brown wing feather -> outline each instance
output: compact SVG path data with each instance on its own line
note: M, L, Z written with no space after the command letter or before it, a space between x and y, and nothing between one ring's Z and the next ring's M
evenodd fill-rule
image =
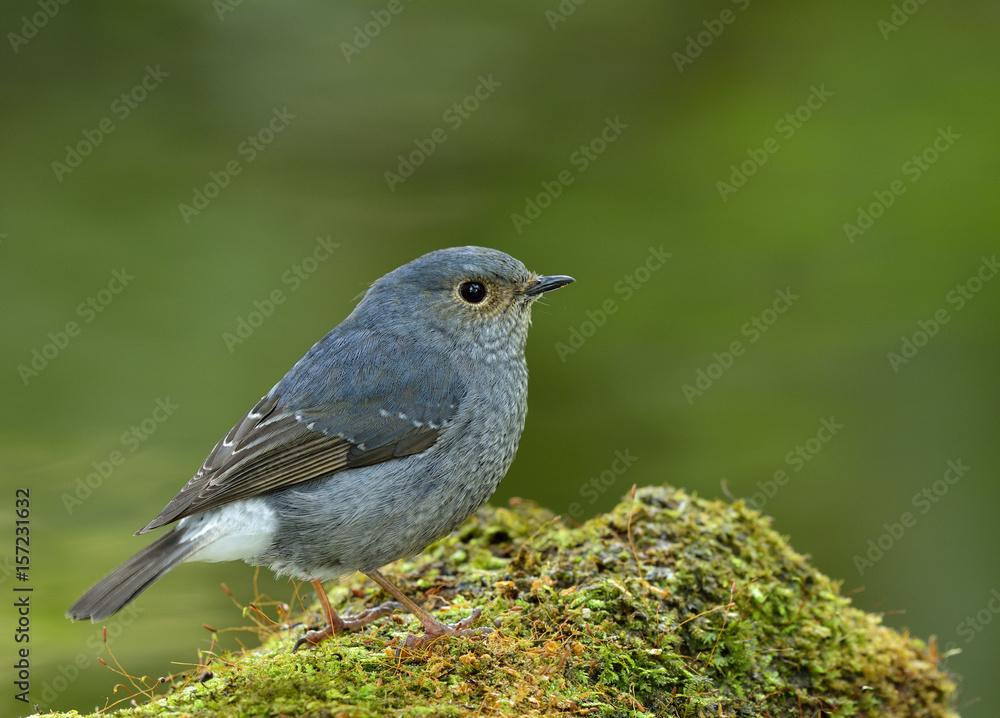
M343 438L312 430L293 415L277 410L280 397L276 394L265 397L232 428L225 438L216 445L196 474L152 521L136 533L142 534L176 520L239 500L294 486L348 468L373 464L425 450L435 442L440 432L436 428L410 434L391 444L365 450Z

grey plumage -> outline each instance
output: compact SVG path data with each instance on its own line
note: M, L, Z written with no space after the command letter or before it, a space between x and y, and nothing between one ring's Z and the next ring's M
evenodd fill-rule
M192 554L197 547L182 540L181 532L171 531L158 538L105 577L86 593L72 608L69 615L74 618L88 617L95 621L103 620L133 600L154 582Z
M383 565L415 554L455 529L492 495L514 458L527 411L527 371L524 352L532 302L544 292L574 281L567 276L539 277L514 258L495 250L466 246L432 252L376 280L352 313L308 351L212 451L194 477L139 534L177 521L177 525L93 587L68 612L69 617L101 620L120 609L171 568L186 560L242 560L302 579L326 581L360 570L372 575Z

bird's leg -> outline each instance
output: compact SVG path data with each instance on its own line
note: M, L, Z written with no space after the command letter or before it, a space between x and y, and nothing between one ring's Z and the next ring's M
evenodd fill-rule
M402 607L399 603L391 601L366 610L357 615L340 617L332 607L321 581L313 579L312 584L319 598L327 624L323 630L308 630L304 636L297 640L292 650L293 653L304 644L316 645L336 634L341 632L359 630L369 623Z
M487 632L492 629L475 629L471 628L481 615L481 609L477 608L468 616L452 626L443 623L434 618L426 610L409 599L394 585L376 569L365 574L391 595L420 621L424 629L424 635L416 637L409 635L404 645L408 648L418 648L439 638L449 636L476 637L482 632Z

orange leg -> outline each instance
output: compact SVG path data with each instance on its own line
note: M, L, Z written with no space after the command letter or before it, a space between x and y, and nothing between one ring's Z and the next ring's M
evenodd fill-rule
M308 630L304 636L297 640L292 650L294 652L304 644L314 646L330 638L336 633L359 630L369 623L400 608L399 604L395 602L387 602L374 608L368 609L357 615L340 617L330 604L325 590L320 580L313 580L312 584L319 598L327 625L323 630Z

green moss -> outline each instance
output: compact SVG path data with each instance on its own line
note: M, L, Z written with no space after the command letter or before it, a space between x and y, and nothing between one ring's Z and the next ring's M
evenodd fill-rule
M456 621L475 607L483 608L484 623L497 628L481 640L450 640L415 654L396 654L406 630L419 628L413 618L397 614L354 634L341 635L313 650L288 652L301 629L270 634L260 649L212 661L213 677L202 684L193 673L177 681L166 696L125 712L122 716L498 716L548 715L781 716L958 716L952 709L954 686L922 642L881 626L879 617L854 609L835 583L812 568L770 528L768 520L746 506L699 499L678 489L645 488L611 512L576 529L526 502L510 508L484 508L459 531L411 561L392 567L391 576L409 596L434 592L447 603L438 611L443 620ZM361 609L351 590L367 587L366 607L385 599L372 585L359 582L331 589L333 605Z

